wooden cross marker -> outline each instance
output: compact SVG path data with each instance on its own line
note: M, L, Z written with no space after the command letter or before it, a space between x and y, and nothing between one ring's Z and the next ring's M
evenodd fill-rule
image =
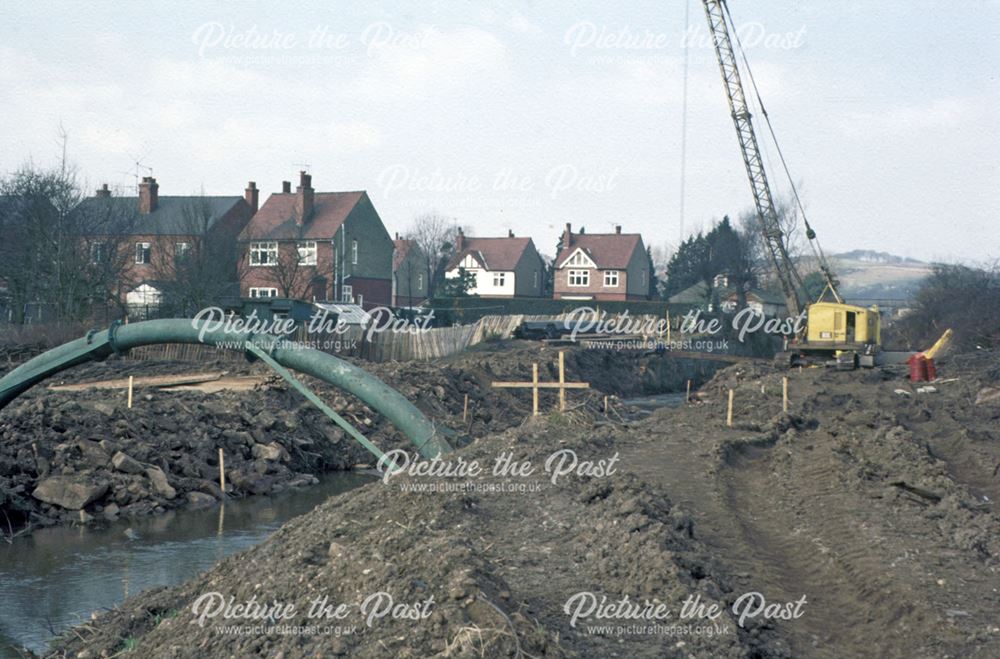
M565 362L564 351L559 351L559 380L555 382L539 382L538 363L532 363L532 382L518 382L498 381L491 384L492 388L532 388L533 397L533 415L539 415L539 390L545 388L554 388L559 389L559 411L565 411L566 400L565 395L565 389L584 389L589 388L589 383L581 382L565 382Z

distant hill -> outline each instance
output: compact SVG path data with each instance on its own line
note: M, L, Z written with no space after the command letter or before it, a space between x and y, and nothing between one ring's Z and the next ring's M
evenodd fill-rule
M829 259L832 268L839 279L841 292L850 301L861 303L883 300L906 300L912 298L924 279L932 273L933 265L925 262L884 252L859 249L832 255ZM807 260L804 264L807 270L810 265Z

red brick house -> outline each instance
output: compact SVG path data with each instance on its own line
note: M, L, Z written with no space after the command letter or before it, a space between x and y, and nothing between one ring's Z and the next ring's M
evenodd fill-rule
M402 307L409 307L421 304L428 298L428 284L427 277L428 267L427 258L423 251L414 240L401 238L397 232L394 242L392 294L393 306Z
M558 299L599 300L643 300L649 297L650 262L641 235L621 233L621 227L617 226L614 234L586 234L582 228L578 234L572 234L571 226L568 222L562 237L561 248L554 262L553 298Z
M543 291L545 265L531 238L515 237L511 231L507 237L467 237L459 229L456 239L454 253L446 267L446 276L450 278L457 277L461 268L475 276L476 284L468 293L482 297L540 297Z
M243 195L221 196L194 195L186 196L160 196L157 180L151 176L142 178L137 196L113 196L106 183L93 196L83 200L73 212L97 215L114 215L121 229L116 236L99 235L84 236L95 262L106 249L125 250L120 288L129 307L148 309L159 306L171 292L176 292L178 279L187 275L181 264L196 250L211 248L213 256L227 262L213 264L213 276L226 280L218 284L235 284L237 277L236 251L230 248L257 209L258 192L252 180Z
M354 302L367 309L391 303L392 289L393 242L365 191L339 192L315 192L311 184L311 175L300 171L300 183L293 194L290 182L283 182L282 193L271 194L239 236L242 253L241 296L246 297L281 297L320 301Z

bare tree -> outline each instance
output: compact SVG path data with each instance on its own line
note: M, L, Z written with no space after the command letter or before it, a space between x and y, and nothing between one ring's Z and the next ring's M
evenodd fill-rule
M75 170L64 161L57 169L45 170L28 163L0 183L3 202L0 206L0 230L4 238L0 243L0 277L6 289L12 322L23 323L26 319L26 309L33 304L45 307L58 320L79 321L87 317L97 304L117 303L120 299L118 285L127 263L120 250L136 213L114 206L80 206L82 194Z
M454 249L455 239L459 226L455 218L445 216L437 213L431 212L416 217L407 233L408 237L416 242L425 257L426 272L428 285L428 297L432 297L444 276L444 268Z

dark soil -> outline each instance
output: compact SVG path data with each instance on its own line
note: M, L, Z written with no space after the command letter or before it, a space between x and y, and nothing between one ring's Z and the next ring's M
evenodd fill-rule
M0 412L0 531L3 535L30 532L31 528L65 522L99 524L117 517L148 514L188 505L202 506L220 498L218 449L224 450L228 496L265 495L315 482L314 475L372 463L374 458L277 376L256 391L205 393L164 389L137 389L134 408L127 409L124 391L51 392L44 387L55 383L93 381L143 375L181 374L207 370L265 374L270 372L261 364L204 364L113 360L82 365L35 387ZM556 351L525 342L512 342L433 363L361 364L412 401L433 420L458 431L453 441L461 446L471 438L501 431L521 422L531 408L531 392L491 389L492 380L530 380L531 362L539 362L541 380L557 380ZM679 376L703 379L713 366L707 363L665 368L670 360L589 350L567 350L567 380L591 379L595 391L570 393L574 406L593 400L602 393L628 395L677 387ZM321 382L303 378L329 404L383 450L410 445L402 435L361 402ZM541 402L547 409L556 404L556 394L545 392ZM161 471L167 486L157 486L158 475L147 470ZM470 399L464 420L465 395Z

